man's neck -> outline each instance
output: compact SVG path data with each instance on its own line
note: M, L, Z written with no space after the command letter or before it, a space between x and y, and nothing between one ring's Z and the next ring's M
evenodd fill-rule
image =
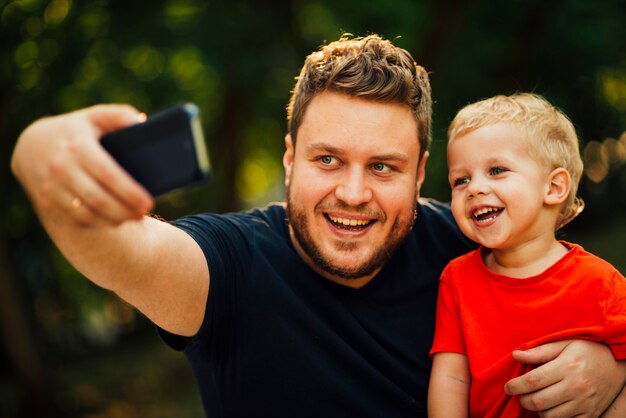
M371 274L366 276L355 278L345 278L335 274L333 274L319 267L304 250L300 245L298 241L295 237L292 231L290 231L290 239L295 250L305 263L315 272L326 279L340 285L355 289L361 288L368 284L378 273L382 267L378 269Z

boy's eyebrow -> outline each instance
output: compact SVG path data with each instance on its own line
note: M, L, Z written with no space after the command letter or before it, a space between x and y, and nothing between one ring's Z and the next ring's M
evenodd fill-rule
M324 142L319 142L311 144L307 147L311 150L315 150L329 153L330 154L339 154L345 153L345 151L331 144ZM372 156L371 160L384 161L399 161L404 162L409 160L409 158L406 154L399 152L390 152L384 154L376 155Z
M464 170L456 168L451 168L448 170L448 174L447 177L450 178L457 177L460 175L465 174Z
M515 160L509 157L498 156L496 157L491 157L486 161L488 165L489 164L498 164L509 163L512 161L514 161Z

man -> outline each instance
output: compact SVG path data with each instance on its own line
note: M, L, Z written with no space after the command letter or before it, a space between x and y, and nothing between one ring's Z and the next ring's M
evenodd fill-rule
M184 351L195 372L207 417L287 416L425 416L436 295L439 273L450 259L470 249L453 222L448 206L418 197L424 177L430 137L431 103L427 73L403 50L375 35L360 39L341 39L308 56L289 104L289 129L283 161L286 173L287 203L243 213L189 216L170 224L142 216L152 207L152 198L119 168L98 144L103 133L137 122L138 112L125 106L101 106L35 122L20 136L11 163L49 234L70 262L90 280L117 293L156 323L170 346ZM565 342L520 355L523 362L548 363L508 384L507 390L522 397L523 406L545 412L545 416L598 416L619 392L626 377L626 365L615 362L607 348L593 343Z

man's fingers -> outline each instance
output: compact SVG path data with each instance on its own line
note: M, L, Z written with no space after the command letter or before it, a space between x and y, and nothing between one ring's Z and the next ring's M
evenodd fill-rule
M560 395L567 391L567 385L562 381L537 392L525 395L519 396L519 400L522 407L528 410L538 412L541 418L550 418L588 416L590 415L580 415L587 411L593 411L594 404L591 398L578 397L575 402L572 398L565 399Z
M89 123L76 123L74 131L69 132L62 149L52 161L51 167L53 176L49 176L51 186L49 190L56 193L61 190L71 195L70 200L77 198L82 202L81 208L71 215L73 219L84 225L116 225L126 220L140 218L152 208L154 202L152 196L127 173L119 165L102 147L98 139L103 133L137 123L139 112L127 105L99 105L76 112L72 117L81 120L80 113L86 115ZM57 203L65 210L66 205L65 198L60 197L63 201Z
M90 175L80 175L72 178L72 182L70 186L75 199L79 199L82 206L95 216L102 219L106 224L117 225L129 219L140 219L144 213L134 207L127 205L117 197L113 196L106 186L98 182ZM82 224L89 224L88 217L85 216Z
M105 189L109 191L119 202L134 212L135 217L142 216L153 207L154 201L151 195L127 173L120 167L117 163L99 144L89 143L81 160L83 168ZM98 105L85 109L91 122L101 131L97 133L98 138L109 132L145 121L145 114L138 112L133 106L118 104L112 105ZM109 215L114 216L112 211ZM113 205L109 202L108 206Z
M142 114L132 107L125 105L100 105L67 114L41 119L31 125L22 133L14 151L11 167L15 175L27 191L35 206L46 213L55 213L66 217L70 221L85 225L118 224L126 220L141 218L153 205L153 199L146 190L127 174L102 147L99 140L103 134L140 122Z
M87 196L87 200L95 210L101 212L114 219L123 218L128 216L138 218L142 216L150 210L154 204L154 198L135 180L97 143L87 144L89 148L93 147L98 149L86 150L81 160L82 167L93 179L98 185L84 185L91 194Z
M519 377L510 380L506 383L504 388L506 393L510 395L522 395L532 393L545 388L562 380L563 376L558 363L551 362L543 365L532 370Z
M542 364L554 360L565 348L571 341L559 341L551 343L547 343L528 350L517 350L513 351L512 355L515 361L524 364Z
M67 214L73 221L75 223L79 225L93 227L114 225L109 220L94 212L89 206L85 204L81 198L77 196L64 191L59 193L55 196L56 200L55 204L63 208Z
M132 125L141 122L145 120L145 115L133 107L125 104L106 104L89 107L83 110L86 114L88 118L99 131L97 136L99 137L106 133Z
M576 407L576 403L569 401L562 404L549 409L538 413L539 417L544 418L550 418L573 417L582 417L585 415L580 415L580 411Z
M571 410L569 409L574 405L567 405L568 401L564 400L559 396L561 392L565 390L563 382L559 381L540 390L518 396L521 406L528 410L533 411L541 412L546 416L573 416L576 414L566 415L554 415L555 411Z
M515 353L516 359L532 364L543 361L548 362L525 374L508 382L505 386L505 393L519 396L521 405L525 408L540 412L540 417L575 416L595 416L606 409L621 387L615 387L615 378L619 386L623 381L623 374L616 363L610 351L605 345L587 341L572 341L549 344L538 349ZM548 360L561 351L563 352L555 360ZM614 370L617 376L610 376Z

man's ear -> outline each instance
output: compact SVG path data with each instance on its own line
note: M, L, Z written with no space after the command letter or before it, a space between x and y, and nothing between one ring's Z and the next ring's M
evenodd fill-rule
M571 189L571 177L569 173L566 169L560 167L553 170L549 176L549 182L546 194L544 198L544 203L548 205L558 205L564 202L567 198Z
M286 148L283 157L283 164L285 172L285 186L288 187L289 185L291 174L294 158L294 152L295 152L292 139L290 134L285 135L285 144Z
M427 160L429 156L429 152L425 150L424 154L418 164L417 179L417 197L419 197L420 190L423 183L425 179L425 169Z

